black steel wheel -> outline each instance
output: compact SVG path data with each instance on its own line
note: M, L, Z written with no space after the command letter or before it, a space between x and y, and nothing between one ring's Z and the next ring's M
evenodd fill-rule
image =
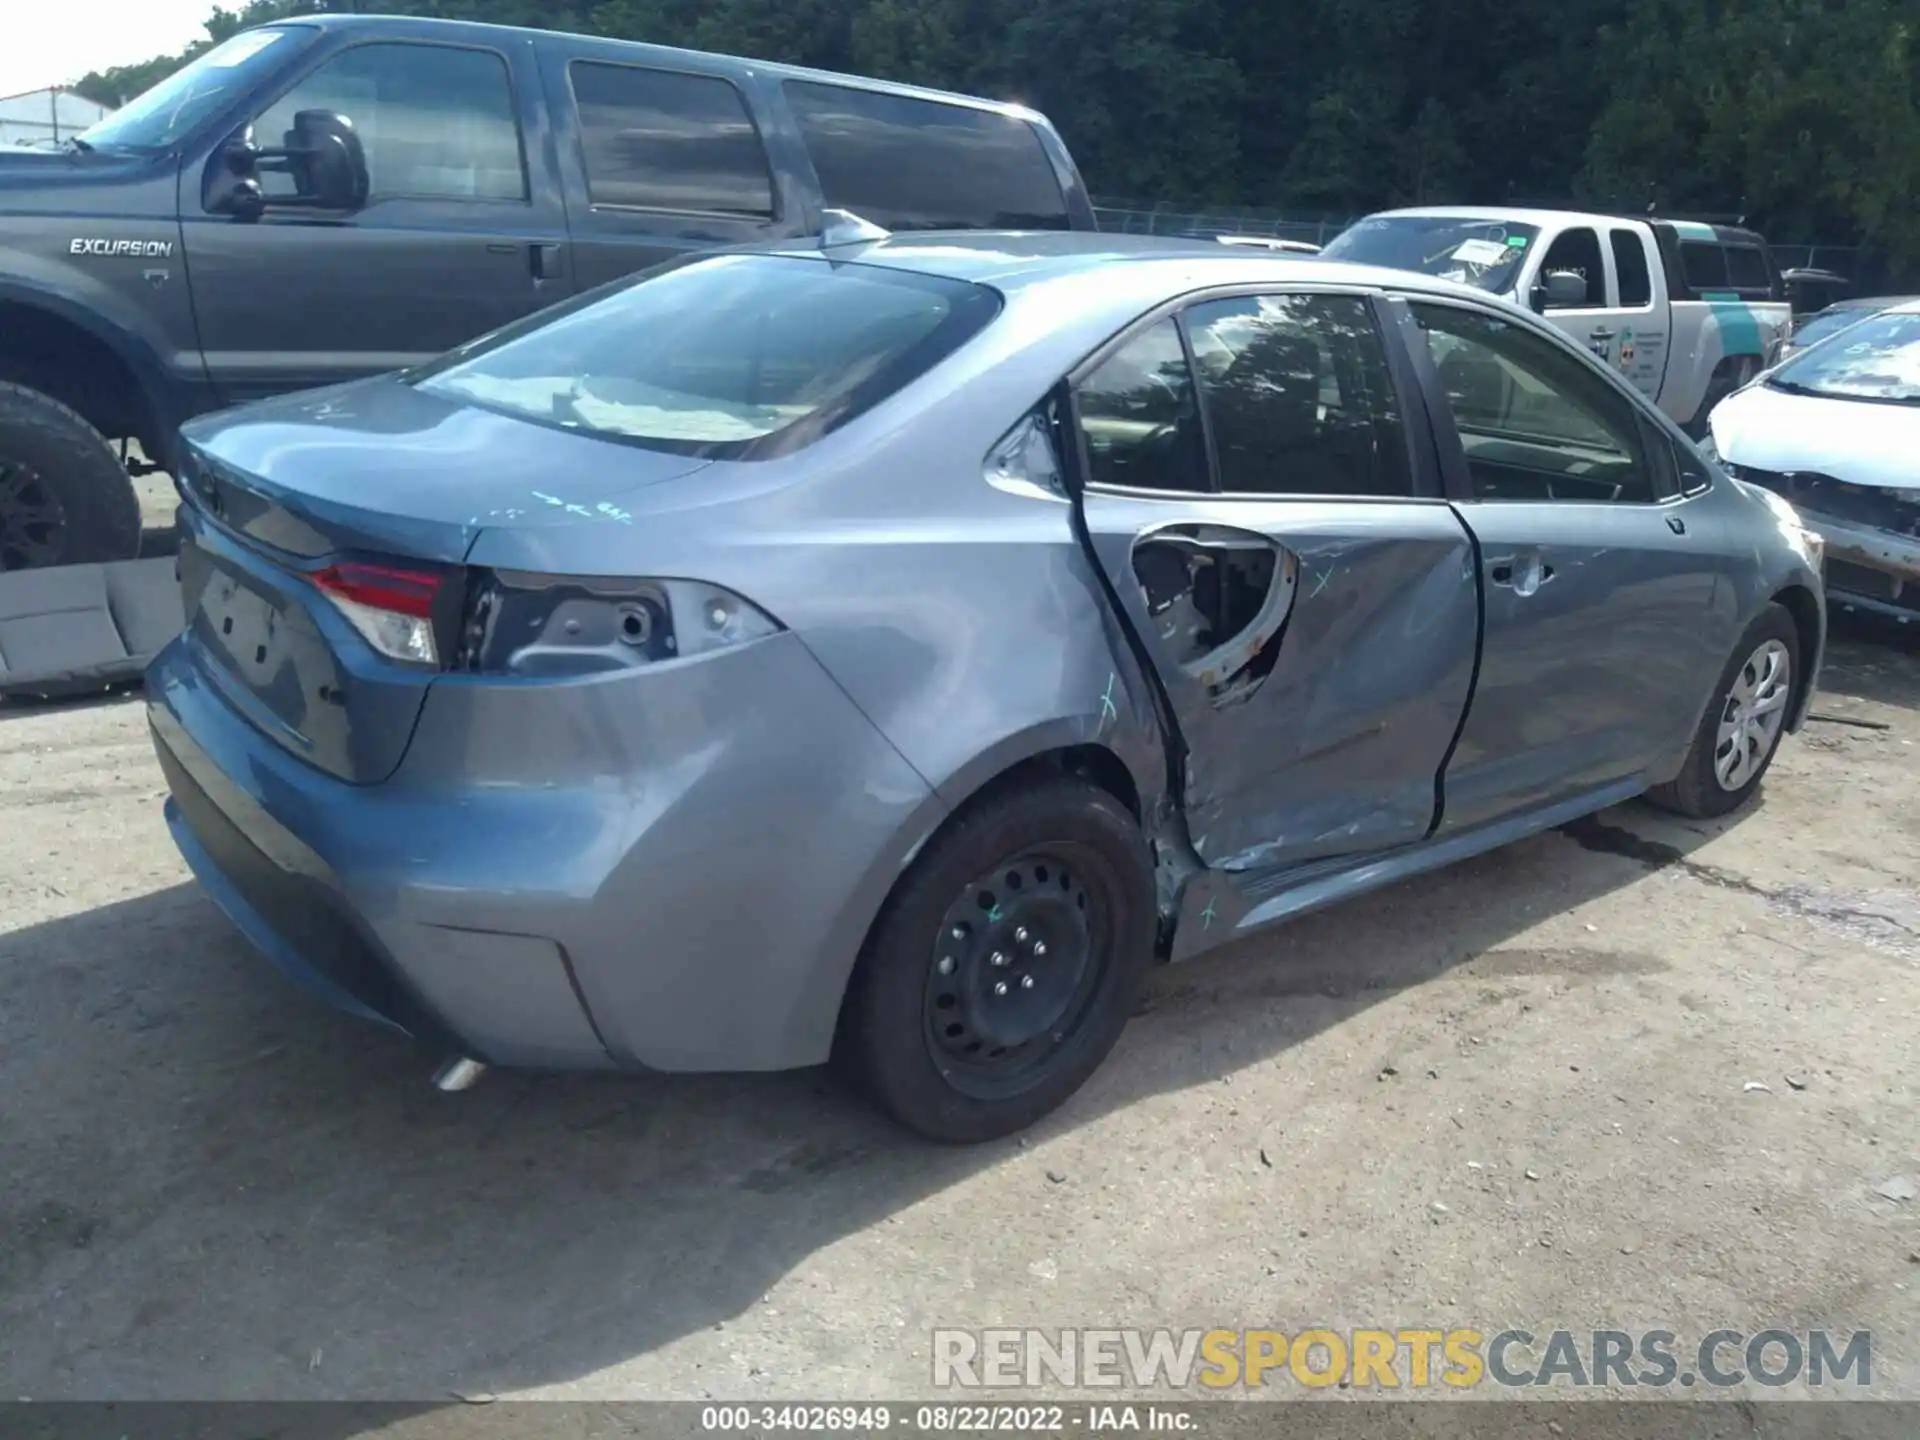
M68 521L65 508L40 473L25 464L0 457L0 572L61 564L65 558Z
M1096 1068L1118 1038L1152 954L1155 917L1153 878L1146 845L1132 816L1111 794L1077 778L1063 776L1003 788L968 807L928 844L890 897L860 959L844 1005L835 1059L887 1113L928 1138L953 1142L985 1140L1021 1129L1065 1101Z
M86 562L107 562L133 558L139 551L141 536L140 506L128 473L104 438L75 411L48 396L18 384L0 383L0 572Z
M1111 954L1105 907L1088 893L1075 871L1098 863L1084 852L1072 857L1063 848L1026 853L969 880L944 913L929 959L924 1011L928 1044L941 1056L956 1089L985 1099L1016 1092L1076 1028Z

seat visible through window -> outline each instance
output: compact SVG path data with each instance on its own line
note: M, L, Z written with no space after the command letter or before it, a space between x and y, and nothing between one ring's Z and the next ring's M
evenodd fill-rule
M1411 486L1406 445L1369 302L1359 296L1265 295L1210 301L1196 306L1185 316L1212 435L1221 491L1231 493L1339 496L1408 494Z

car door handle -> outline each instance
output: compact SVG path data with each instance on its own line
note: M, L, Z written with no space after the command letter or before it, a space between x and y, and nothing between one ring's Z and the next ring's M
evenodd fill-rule
M1687 526L1684 519L1677 515L1669 515L1665 518L1669 529L1676 535L1685 535Z
M1521 597L1530 596L1555 575L1554 567L1536 554L1514 557L1500 557L1489 564L1489 577L1492 584L1514 590Z
M1597 341L1611 340L1618 332L1605 327L1598 327L1590 331L1590 339Z
M562 247L559 243L537 242L529 246L530 271L534 279L542 281L562 278Z

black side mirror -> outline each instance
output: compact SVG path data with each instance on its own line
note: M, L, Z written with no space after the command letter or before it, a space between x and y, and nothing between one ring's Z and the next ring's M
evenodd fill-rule
M208 175L203 196L207 211L256 221L270 203L258 178L259 171L288 174L293 179L294 195L272 197L272 205L348 213L364 207L370 194L370 180L362 142L349 118L329 110L297 111L284 148L259 148L247 131L223 148Z
M1544 274L1535 286L1534 295L1537 309L1573 308L1586 306L1589 302L1588 282L1584 276L1572 271L1552 271Z
M370 179L362 142L350 118L332 111L306 110L295 113L291 144L285 152L301 200L319 209L352 211L364 208L370 193Z

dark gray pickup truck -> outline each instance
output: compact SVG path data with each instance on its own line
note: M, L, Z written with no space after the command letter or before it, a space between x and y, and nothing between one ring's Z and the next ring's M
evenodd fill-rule
M128 468L170 468L176 426L197 413L249 399L405 367L589 287L692 250L820 231L823 209L847 209L890 230L1095 227L1089 200L1070 156L1045 118L1017 106L739 59L546 32L427 20L332 16L258 28L229 39L57 152L0 152L0 570L132 557L140 544L140 518Z

